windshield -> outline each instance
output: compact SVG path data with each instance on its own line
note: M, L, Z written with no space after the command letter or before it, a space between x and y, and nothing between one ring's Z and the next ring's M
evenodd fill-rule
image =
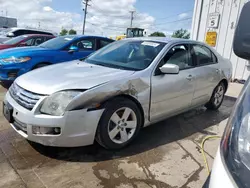
M57 49L61 48L71 41L76 37L74 36L66 36L62 37L58 37L50 40L38 46L40 47L52 49Z
M12 29L10 27L9 29L5 29L0 31L0 35L2 35L6 36L7 34L8 33L12 31Z
M8 40L4 42L3 43L3 44L12 45L20 42L26 38L28 37L26 36L23 35L23 36L16 37L12 39Z
M128 40L121 40L123 41L114 42L98 51L85 60L85 62L98 65L115 68L119 69L132 70L142 70L148 67L163 48L165 45L165 43L149 41L138 40L134 41Z

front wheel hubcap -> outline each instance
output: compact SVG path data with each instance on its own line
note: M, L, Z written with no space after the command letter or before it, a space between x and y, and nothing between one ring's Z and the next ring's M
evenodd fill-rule
M122 144L130 140L135 133L137 125L137 118L135 113L132 109L128 107L124 107L117 110L113 113L109 121L108 128L108 133L110 138L113 142L118 144Z

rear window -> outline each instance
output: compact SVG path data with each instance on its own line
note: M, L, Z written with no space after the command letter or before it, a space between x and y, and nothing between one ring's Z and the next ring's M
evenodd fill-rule
M3 43L3 44L12 45L20 42L29 36L21 35L23 36L16 37L12 39L8 40L4 42Z

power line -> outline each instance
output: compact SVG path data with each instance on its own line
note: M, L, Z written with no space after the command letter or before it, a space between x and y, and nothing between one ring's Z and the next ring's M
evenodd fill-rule
M188 18L176 20L175 21L171 21L162 23L154 24L152 26L162 25L170 23L174 23L183 21L187 20L191 20L192 18L193 17L188 17Z
M157 18L157 20L167 19L173 17L178 16L182 14L191 12L194 10L192 9L188 10L187 11L175 14L165 17L161 18Z

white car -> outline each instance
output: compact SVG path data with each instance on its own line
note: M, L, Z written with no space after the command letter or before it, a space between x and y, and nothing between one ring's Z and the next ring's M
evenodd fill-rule
M217 110L222 103L232 72L231 62L221 56L213 49L203 43L189 40L162 38L133 38L115 42L103 48L82 61L79 60L50 66L30 72L18 78L11 87L6 95L4 103L4 114L16 131L29 140L51 146L82 146L92 144L96 138L99 144L109 149L118 149L126 146L137 136L141 128L204 104L208 109Z

